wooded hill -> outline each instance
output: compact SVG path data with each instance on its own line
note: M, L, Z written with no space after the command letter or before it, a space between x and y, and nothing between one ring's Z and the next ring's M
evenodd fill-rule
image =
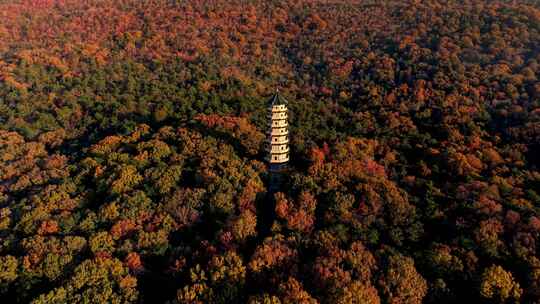
M268 1L213 0L209 1L62 0L0 1L0 298L10 303L466 303L540 303L540 7L537 1L457 0L398 1L314 0ZM289 101L291 153L290 169L279 193L270 195L263 146L267 124L267 98L277 87Z

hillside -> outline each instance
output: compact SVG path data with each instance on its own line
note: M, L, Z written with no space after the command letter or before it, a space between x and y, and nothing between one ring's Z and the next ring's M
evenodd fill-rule
M537 1L467 0L384 0L266 0L154 0L0 0L0 298L10 303L394 303L540 303L540 5ZM270 193L264 145L267 130L268 98L278 87L289 102L290 163L278 193Z

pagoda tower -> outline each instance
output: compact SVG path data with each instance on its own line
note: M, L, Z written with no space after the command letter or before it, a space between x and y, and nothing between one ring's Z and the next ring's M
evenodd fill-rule
M267 133L266 152L267 150L267 160L269 164L269 168L270 172L280 172L286 169L289 158L289 147L288 124L288 119L287 100L280 95L278 90L269 100L268 115L269 126Z

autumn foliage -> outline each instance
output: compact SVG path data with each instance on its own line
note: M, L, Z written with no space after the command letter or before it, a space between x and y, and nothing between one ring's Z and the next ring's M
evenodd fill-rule
M253 1L20 0L0 2L0 298L2 303L402 303L540 303L540 4L531 0L425 0ZM271 176L264 161L269 96L277 88L289 100L290 164L277 191L269 191Z

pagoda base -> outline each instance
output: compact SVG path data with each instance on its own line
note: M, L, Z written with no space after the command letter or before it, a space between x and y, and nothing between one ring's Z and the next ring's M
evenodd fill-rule
M269 172L282 172L286 170L288 168L288 164L286 163L270 163L269 166Z
M274 193L279 192L283 181L284 174L288 168L288 164L286 162L284 163L273 163L269 164L269 192L273 194Z

